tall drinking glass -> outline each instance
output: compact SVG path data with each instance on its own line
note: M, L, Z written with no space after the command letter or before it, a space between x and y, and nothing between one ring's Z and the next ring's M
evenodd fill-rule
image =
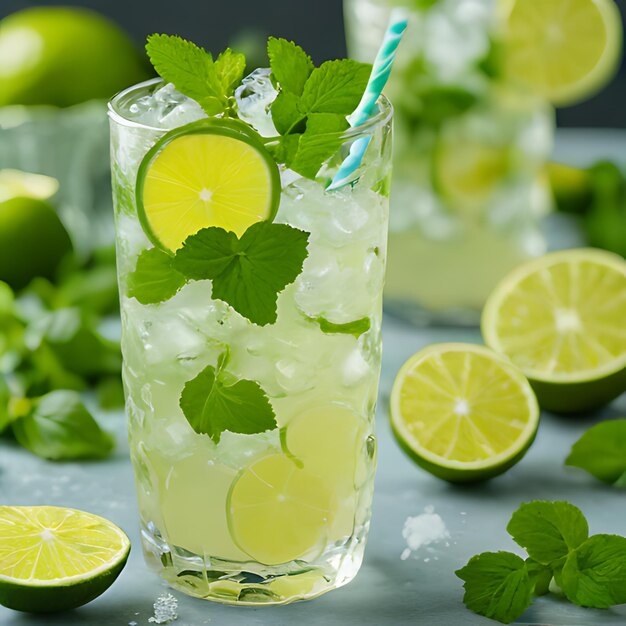
M143 546L147 561L172 586L194 596L231 604L279 604L313 597L350 582L360 567L369 525L376 455L374 421L381 356L381 315L387 232L392 109L384 97L370 122L343 135L343 147L324 165L317 180L305 179L283 168L280 206L275 220L311 233L302 274L279 295L277 323L262 326L253 324L221 300L212 299L209 281L190 282L167 302L143 305L129 293L128 280L142 251L153 248L138 219L135 191L138 169L147 152L167 131L204 116L196 105L157 80L133 87L115 97L110 105L112 163L122 317L122 344L131 454L136 478ZM223 432L218 443L191 428L179 404L184 385L208 366L221 367L230 385L252 380L262 387L275 413L278 428L258 435ZM324 189L346 155L352 142L367 134L373 139L352 183L333 193Z
M544 252L547 246L539 223L550 207L550 193L542 169L551 152L555 117L548 103L511 83L500 64L504 34L498 15L498 3L494 0L344 0L348 49L353 58L371 62L392 6L402 6L411 11L411 19L397 58L387 92L395 107L394 174L385 306L391 311L415 322L477 323L483 303L492 289L513 267Z

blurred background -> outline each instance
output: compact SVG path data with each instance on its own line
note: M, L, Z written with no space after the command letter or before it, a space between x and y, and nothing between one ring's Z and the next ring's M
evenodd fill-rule
M317 62L330 58L337 58L346 55L342 0L321 0L295 3L291 0L240 0L230 3L199 2L195 0L180 0L174 4L168 0L87 0L80 1L67 0L63 5L90 7L113 19L127 31L138 44L142 44L148 34L155 32L175 33L203 45L208 49L221 50L225 45L240 42L252 43L263 40L269 34L293 39L303 46ZM623 63L619 74L601 93L581 104L558 111L558 126L574 127L579 126L626 128L626 68ZM0 6L0 18L25 7L59 4L52 0L4 0ZM626 16L626 0L616 0L622 14Z

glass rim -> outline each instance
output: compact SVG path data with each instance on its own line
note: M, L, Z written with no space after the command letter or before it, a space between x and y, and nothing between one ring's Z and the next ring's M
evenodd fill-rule
M155 84L165 82L162 78L157 77L131 86L119 92L110 99L107 104L108 113L108 117L118 125L134 128L165 133L169 132L174 129L168 129L143 123L129 119L122 114L116 107L122 99L126 97L130 94ZM360 136L372 134L376 128L390 124L394 111L393 106L387 97L383 93L377 101L379 111L374 115L370 116L366 122L358 126L349 128L341 133L336 133L338 136L347 140Z

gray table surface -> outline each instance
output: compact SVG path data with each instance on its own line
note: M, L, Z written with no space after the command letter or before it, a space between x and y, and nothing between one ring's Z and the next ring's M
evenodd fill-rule
M605 532L626 535L626 494L596 482L582 472L562 466L572 443L596 420L626 415L626 394L600 414L582 419L543 415L537 440L523 461L506 474L486 484L461 488L439 481L416 467L404 456L391 437L386 408L393 377L405 359L421 347L436 341L481 341L476 329L415 329L387 316L384 322L384 357L378 416L379 460L370 540L361 572L350 585L310 602L271 608L233 608L196 600L172 591L180 601L177 626L318 626L367 626L406 625L445 626L495 624L464 609L461 586L453 571L481 550L517 549L504 530L510 516L521 502L537 499L567 499L584 510L593 533ZM47 463L8 443L0 442L0 504L46 504L76 507L108 517L129 533L134 547L127 566L112 588L91 604L70 613L41 617L15 613L0 607L0 626L127 626L131 621L143 626L153 614L152 603L167 588L142 562L133 482L125 436L125 420L121 413L101 414L102 422L117 435L118 445L115 455L104 463ZM518 623L551 626L626 626L626 605L609 611L584 610L552 597L539 599ZM400 532L407 517L420 514L430 504L442 517L451 535L449 545L437 544L431 553L422 549L406 561L399 558L406 545ZM597 156L624 157L625 134L587 135L562 133L556 150L569 160L585 148L586 156L580 163Z

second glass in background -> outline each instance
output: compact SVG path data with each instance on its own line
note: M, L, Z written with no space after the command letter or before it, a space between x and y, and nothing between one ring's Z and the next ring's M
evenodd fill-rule
M541 217L550 209L551 197L542 168L552 152L555 113L547 102L507 82L500 69L501 34L494 0L444 0L406 3L401 0L344 0L349 54L358 60L371 61L393 6L411 6L411 21L400 49L387 92L396 109L395 128L394 174L385 303L388 310L418 324L432 323L477 324L486 297L504 275L523 261L546 252L546 242L540 228Z

